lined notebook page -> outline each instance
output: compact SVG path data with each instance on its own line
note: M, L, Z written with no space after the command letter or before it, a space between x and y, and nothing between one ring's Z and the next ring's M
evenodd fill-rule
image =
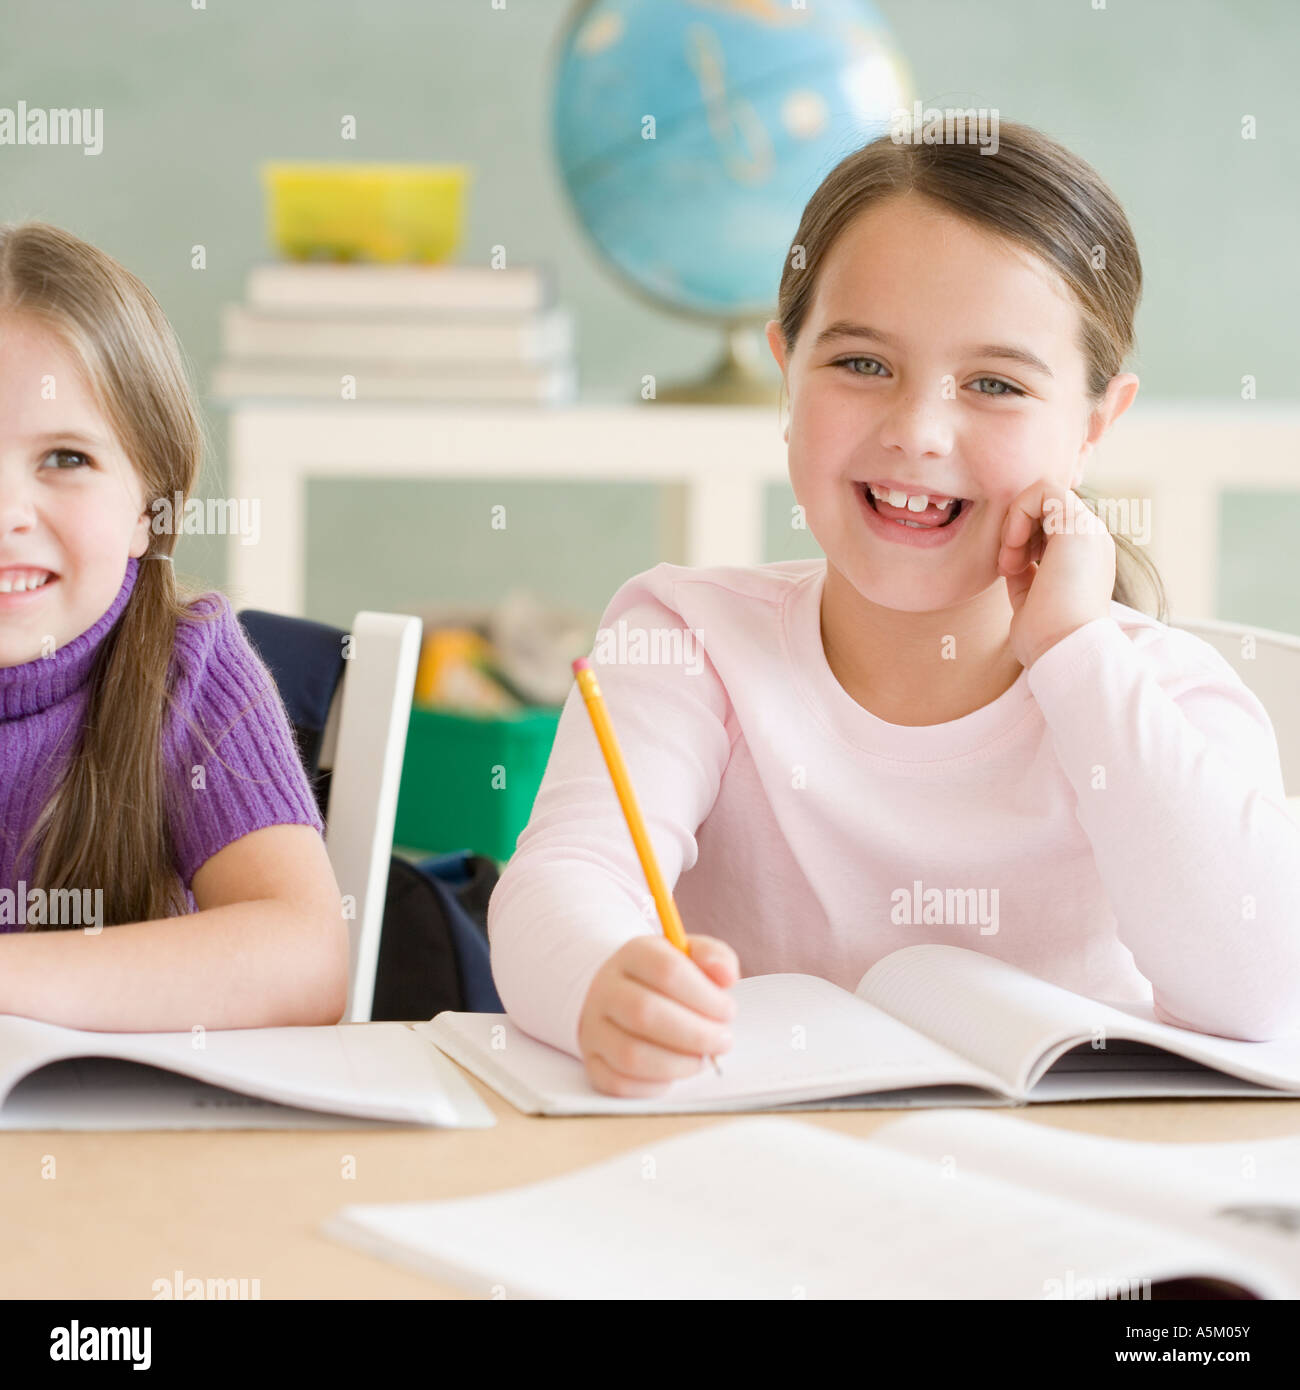
M1210 1273L1249 1284L1250 1276L1235 1261L1177 1233L1091 1211L960 1169L950 1176L945 1167L794 1120L756 1117L721 1123L641 1148L565 1177L485 1196L441 1202L354 1206L342 1210L325 1228L326 1234L474 1292L504 1298L1042 1298L1053 1279L1139 1279Z
M1300 1084L1300 1034L1262 1043L1220 1038L1156 1022L1149 1004L1113 1004L1089 999L1032 976L993 957L946 945L928 944L897 951L876 964L861 980L857 993L949 1047L983 1065L1021 1092L1030 1086L1042 1055L1061 1033L1090 1035L1096 1030L1166 1047L1175 1045L1181 1053L1210 1066L1230 1065L1235 1073L1260 1084Z
M12 1016L0 1016L0 1089L6 1092L18 1078L50 1062L79 1057L105 1057L143 1063L294 1108L322 1108L338 1114L451 1127L491 1127L495 1118L462 1076L408 1027L398 1022L207 1031L197 1037L189 1032L120 1033L77 1030ZM30 1099L30 1091L45 1092L44 1115L53 1122L55 1100L71 1069L65 1068L55 1084L30 1086L19 1099ZM74 1101L56 1127L80 1128ZM207 1127L203 1114L195 1112L196 1127ZM110 1069L105 1077L121 1078Z
M847 1092L933 1084L986 1085L993 1079L979 1068L817 976L782 974L742 978L732 989L738 1008L730 1027L735 1039L732 1049L719 1055L720 1078L708 1062L696 1075L676 1081L662 1097L637 1100L606 1096L592 1088L580 1060L527 1036L502 1015L446 1012L416 1029L442 1044L449 1030L470 1044L470 1051L455 1051L456 1058L518 1105L523 1101L517 1087L512 1094L508 1078L519 1078L553 1112L659 1113L667 1109L716 1110L727 1102L754 1103L829 1096Z
M143 1064L107 1058L78 1058L52 1063L17 1084L0 1109L0 1130L114 1131L224 1129L360 1129L423 1128L418 1126L282 1105Z
M967 1057L977 1060L1018 1092L1026 1089L1041 1055L1062 1032L1091 1035L1096 1028L1111 1033L1131 1021L1108 1004L1087 999L998 960L970 950L929 943L894 953L877 963L861 980L857 993Z

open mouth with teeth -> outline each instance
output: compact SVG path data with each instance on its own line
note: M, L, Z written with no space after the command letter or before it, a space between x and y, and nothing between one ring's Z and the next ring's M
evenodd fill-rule
M52 572L36 570L11 570L0 573L0 594L21 593L43 588L55 581L59 577Z
M904 500L902 505L894 505L889 499L891 495L887 490L878 488L869 483L859 483L859 488L871 508L883 517L898 524L920 529L939 529L951 525L968 503L967 499L951 498L932 500L927 497L923 507L912 506L904 494L891 494Z

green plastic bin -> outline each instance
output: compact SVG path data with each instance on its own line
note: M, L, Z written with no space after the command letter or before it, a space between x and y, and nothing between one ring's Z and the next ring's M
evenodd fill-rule
M393 838L397 846L440 854L467 848L502 862L513 854L517 837L526 825L553 745L562 706L529 708L506 715L486 715L412 707Z

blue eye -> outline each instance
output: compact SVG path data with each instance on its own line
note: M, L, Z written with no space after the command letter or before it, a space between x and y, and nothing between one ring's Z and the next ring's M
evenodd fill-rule
M57 457L81 460L85 466L90 466L91 460L89 456L77 451L62 449L54 449L44 457L47 459ZM53 471L75 471L62 468L57 468Z
M882 366L877 360L869 357L858 356L838 360L833 365L846 369L849 374L864 377L877 377L879 372L856 371L851 364L858 363L870 363L877 367ZM980 391L976 394L984 394L995 398L1007 395L1025 396L1024 391L1000 379L989 376L977 378L977 382L991 382L1004 389L994 392Z
M977 381L986 382L991 382L1006 389L1002 391L992 393L982 392L978 394L990 394L994 396L1002 396L1008 394L1013 394L1019 396L1025 395L1025 392L1000 379L989 377L981 377Z

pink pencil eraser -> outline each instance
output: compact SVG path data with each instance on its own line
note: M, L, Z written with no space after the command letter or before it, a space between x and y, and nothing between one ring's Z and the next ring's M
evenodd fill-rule
M575 673L581 670L585 670L590 669L590 663L587 657L579 657L572 662L572 668Z

